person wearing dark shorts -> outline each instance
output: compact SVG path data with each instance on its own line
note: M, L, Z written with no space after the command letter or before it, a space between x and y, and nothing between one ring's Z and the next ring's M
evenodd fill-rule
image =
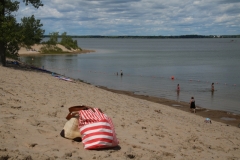
M191 97L190 104L190 109L192 112L192 109L194 113L196 113L196 109L194 97Z

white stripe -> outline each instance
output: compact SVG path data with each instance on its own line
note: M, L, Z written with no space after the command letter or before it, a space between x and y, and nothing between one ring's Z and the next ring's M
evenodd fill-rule
M85 142L99 138L103 138L113 140L113 137L112 136L104 135L94 135L96 136L91 136L87 138L83 139L83 141L81 142L85 143Z
M85 125L82 127L81 127L80 131L84 130L85 129L90 127L101 126L107 126L111 127L111 125L107 122L95 122L97 123L93 123Z
M111 143L100 141L96 142L95 142L88 144L87 143L84 147L85 149L95 145L97 144L101 144L107 146L112 146L112 143ZM97 147L96 146L96 148L97 148Z
M98 132L102 132L113 133L111 129L107 129L101 128L102 129L97 129L85 131L86 132L82 133L81 132L82 136L86 136L85 135Z

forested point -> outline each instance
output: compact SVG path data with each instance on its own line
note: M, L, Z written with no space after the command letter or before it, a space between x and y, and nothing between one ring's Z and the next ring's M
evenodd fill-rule
M54 33L50 33L48 37L49 37L49 39L48 41L44 41L40 44L43 44L43 47L41 47L40 52L44 54L45 53L49 54L50 52L51 54L58 53L56 54L63 53L67 53L62 50L62 49L57 46L57 44L59 44L63 46L69 50L74 51L82 51L82 50L79 46L78 48L77 40L73 40L72 37L68 36L67 33L67 32L62 33L60 37L59 34L59 32L52 32ZM61 38L61 40L59 43L58 38Z

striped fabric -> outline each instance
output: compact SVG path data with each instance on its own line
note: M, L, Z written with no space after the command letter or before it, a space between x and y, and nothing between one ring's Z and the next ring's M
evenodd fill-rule
M79 124L80 132L82 136L82 142L84 146L85 149L94 149L105 148L114 147L118 145L118 142L112 121L107 115L103 113L97 108L93 108L93 110L90 109L86 110L80 110L79 113Z

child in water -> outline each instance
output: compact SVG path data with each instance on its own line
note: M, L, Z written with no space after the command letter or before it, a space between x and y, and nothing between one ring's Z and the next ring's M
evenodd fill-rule
M192 109L194 113L196 113L196 109L194 97L191 97L190 104L190 109L192 112Z

